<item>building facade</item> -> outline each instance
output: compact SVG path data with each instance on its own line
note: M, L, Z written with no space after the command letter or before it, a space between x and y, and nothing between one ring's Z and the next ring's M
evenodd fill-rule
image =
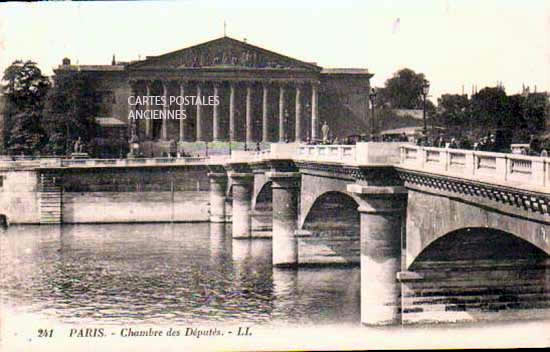
M229 37L222 37L205 43L157 56L149 56L142 60L129 63L116 63L114 57L111 65L71 65L67 59L53 71L58 75L77 70L90 75L93 79L101 107L99 118L115 118L128 125L128 136L134 135L141 145L149 145L151 150L165 150L175 143L202 142L275 142L321 140L321 127L325 121L330 127L330 137L342 138L348 135L368 133L369 106L368 95L372 74L365 69L325 69L315 64L297 60ZM166 113L181 110L180 119L133 119L135 115L144 116L136 110L146 111L159 110ZM170 103L170 97L191 96L204 102L206 97L216 97L218 104L197 104L181 105L176 102ZM131 97L164 96L166 100L136 104Z

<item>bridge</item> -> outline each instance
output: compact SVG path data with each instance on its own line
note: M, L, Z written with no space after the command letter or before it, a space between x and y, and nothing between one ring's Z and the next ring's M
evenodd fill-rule
M223 166L211 167L211 222L225 219L224 197L232 196L232 220L233 238L249 238L253 236L251 216L262 198L272 200L273 265L284 267L316 264L361 262L362 323L373 325L423 321L467 321L483 319L504 319L520 316L549 318L550 194L550 158L453 149L428 148L396 143L359 143L355 145L310 145L272 144L271 149L256 153L236 153ZM312 253L311 239L317 235L307 228L312 212L322 210L328 198L352 205L357 213L359 232L343 243L357 249L358 255L348 252L343 255L336 241L317 241L316 255Z
M407 144L377 142L352 145L307 145L275 143L263 151L234 151L231 155L206 158L111 159L66 160L52 159L9 161L0 166L5 170L35 170L40 176L44 207L55 217L60 208L59 181L51 181L56 174L61 178L72 170L181 168L185 170L202 167L208 168L209 188L209 220L213 223L232 222L232 239L243 240L255 237L254 215L260 212L269 217L272 230L272 261L274 266L288 268L299 266L361 264L361 319L364 324L377 325L440 321L475 321L488 319L549 318L550 311L550 158L454 149L420 147Z

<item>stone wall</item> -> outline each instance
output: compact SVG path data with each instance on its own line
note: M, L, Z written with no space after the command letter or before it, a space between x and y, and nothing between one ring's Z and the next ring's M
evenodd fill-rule
M37 171L27 170L19 171L0 171L1 182L0 193L0 214L6 215L10 224L39 223L40 217L39 210L38 176Z
M63 223L116 223L139 222L176 222L209 221L209 199L208 192L202 191L170 192L74 192L64 193L63 202Z
M119 168L66 170L63 176L64 191L63 202L63 221L69 223L136 222L203 221L209 221L209 180L207 176L207 170L205 166L196 166L187 168L160 167L152 168Z

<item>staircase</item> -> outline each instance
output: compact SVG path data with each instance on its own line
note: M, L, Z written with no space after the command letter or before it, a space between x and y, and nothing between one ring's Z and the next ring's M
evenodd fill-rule
M60 176L54 172L44 172L40 174L39 195L40 217L40 224L62 224L62 187L56 183L60 180Z

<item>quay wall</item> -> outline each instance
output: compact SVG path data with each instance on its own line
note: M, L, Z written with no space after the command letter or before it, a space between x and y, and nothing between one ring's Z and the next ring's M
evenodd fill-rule
M5 215L9 223L33 224L38 223L40 219L39 208L38 178L38 173L33 170L19 170L15 171L9 170L0 171L0 214Z
M207 168L203 166L183 167L118 168L96 169L77 169L65 170L63 177L63 223L113 223L136 222L174 222L208 221L209 217L209 180L207 176Z
M137 222L196 222L209 220L209 183L207 166L199 165L184 167L90 168L59 169L47 171L57 179L56 183L62 188L61 213L63 223L114 223ZM10 224L39 224L41 220L40 197L40 175L46 171L38 169L30 170L4 169L0 171L0 214L6 215Z

